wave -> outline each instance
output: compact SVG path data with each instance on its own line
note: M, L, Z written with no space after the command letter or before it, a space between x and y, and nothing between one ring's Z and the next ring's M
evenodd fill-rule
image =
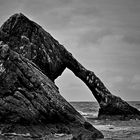
M81 115L87 118L96 118L98 116L98 112L86 112L78 111Z
M119 131L123 131L128 130L132 127L126 127L122 126L124 127L118 127L113 125L107 124L109 125L98 125L94 124L94 128L95 126L98 130L107 131L113 131L111 132Z

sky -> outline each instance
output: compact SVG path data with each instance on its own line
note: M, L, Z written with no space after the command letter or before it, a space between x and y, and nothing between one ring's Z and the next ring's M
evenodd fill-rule
M125 100L135 100L140 101L140 0L0 0L0 26L5 21L12 15L20 12L24 14L32 20L38 23L56 39L67 48L80 63L85 67L90 70L94 71L95 73L103 82L113 95L119 96ZM63 96L69 101L96 101L92 94L82 81L75 77L73 73L69 70L65 70L65 71L56 81L56 85L59 87L60 93Z

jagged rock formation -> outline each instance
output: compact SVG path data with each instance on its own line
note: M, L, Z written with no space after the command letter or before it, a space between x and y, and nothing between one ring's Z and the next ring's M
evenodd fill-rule
M88 140L95 138L101 138L104 136L89 123L66 101L59 93L58 89L52 81L39 70L38 66L37 66L26 58L14 51L10 49L8 45L0 43L0 48L0 129L3 133L7 134L12 133L16 133L35 138L36 137L41 137L44 135L48 135L52 133L61 133L72 134L73 138L77 139Z
M101 81L94 73L94 72L88 70L81 65L65 48L40 26L34 22L30 20L22 14L16 14L11 17L4 23L0 29L0 38L3 42L8 43L11 49L21 54L36 64L45 75L46 75L53 81L60 75L61 75L64 70L66 67L68 68L87 85L98 102L100 106L99 114L99 118L106 118L114 116L118 116L122 118L133 118L138 117L139 119L140 113L140 112L135 108L131 106L120 98L110 93L109 91Z

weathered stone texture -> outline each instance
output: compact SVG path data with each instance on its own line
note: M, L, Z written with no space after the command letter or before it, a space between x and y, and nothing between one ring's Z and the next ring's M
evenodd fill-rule
M78 77L86 84L91 91L98 102L100 106L99 114L99 118L103 118L115 116L121 116L121 118L136 118L134 117L139 118L139 116L140 112L138 110L131 106L120 98L110 93L110 92L101 81L94 73L95 72L90 71L85 68L74 58L70 52L69 52L57 41L47 32L40 26L34 22L30 20L22 14L20 13L21 14L16 14L9 18L2 26L0 30L0 40L5 41L3 42L8 43L11 49L17 52L23 56L27 58L37 65L42 72L46 75L53 81L60 75L61 75L65 68L68 68Z
M12 50L5 44L0 44L0 58L1 66L3 67L0 76L0 128L2 132L6 134L9 133L17 133L24 134L29 133L33 137L37 137L42 136L45 134L63 133L70 134L74 137L78 137L82 130L82 137L86 137L83 135L87 135L89 139L93 137L102 137L104 136L89 123L66 101L59 93L58 89L52 81L38 69L38 67L26 58L16 52Z

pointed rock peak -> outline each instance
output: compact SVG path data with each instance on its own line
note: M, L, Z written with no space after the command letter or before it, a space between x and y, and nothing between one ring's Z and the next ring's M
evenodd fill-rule
M14 18L16 19L16 21L20 20L24 20L25 22L25 20L29 21L29 20L24 14L20 13L17 13L10 17L11 19Z
M13 15L1 26L0 31L0 40L6 42L4 43L8 43L10 40L10 44L12 44L12 46L15 46L15 39L17 43L19 46L21 37L23 35L30 39L31 39L33 31L35 35L36 34L39 34L34 32L38 32L39 29L42 29L41 26L40 26L36 23L27 18L24 14L20 13L17 13Z
M0 34L6 34L7 36L11 35L10 36L12 35L17 36L21 35L20 36L26 32L26 34L28 37L29 39L29 35L30 37L33 31L38 31L39 29L43 32L45 32L40 25L39 25L33 21L31 20L23 14L21 13L17 13L13 15L5 22L4 23L1 27L0 30ZM2 39L1 38L0 36L0 39L1 40L4 40Z
M24 22L25 23L30 21L28 18L21 13L17 13L13 15L2 25L1 30L2 30L7 33L8 33L12 30L15 29L16 26L19 25Z
M19 20L29 20L24 14L20 13L17 13L13 15L5 22L14 20L16 21Z
M18 17L22 18L26 18L27 20L27 17L22 13L17 13L13 15L9 18L20 18Z

